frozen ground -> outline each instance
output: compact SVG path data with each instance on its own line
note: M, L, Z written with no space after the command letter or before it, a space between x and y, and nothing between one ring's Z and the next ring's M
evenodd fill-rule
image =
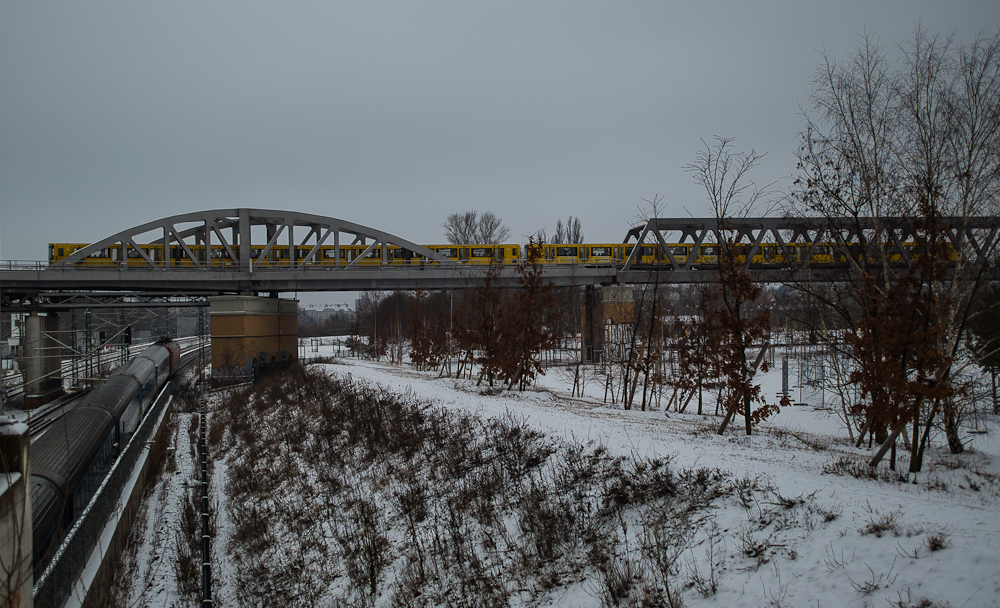
M718 526L721 554L718 591L707 599L690 586L682 594L687 606L982 606L1000 606L1000 464L995 433L970 435L970 452L957 458L935 447L915 483L869 480L829 473L837 463L855 462L871 452L851 448L841 421L829 411L801 405L785 408L748 439L735 426L725 437L714 434L717 418L660 411L628 411L603 403L603 386L591 382L583 398L569 398L569 381L555 370L541 378L535 390L487 396L473 381L448 378L382 363L340 358L333 364L321 364L329 373L413 393L419 399L442 407L473 412L485 417L511 415L548 434L572 440L601 442L611 453L644 457L670 456L675 467L695 466L724 469L735 478L756 479L773 487L769 502L719 504L713 515ZM172 583L155 579L173 575L172 568L140 563L141 572L130 606L184 606ZM168 475L152 496L146 521L167 524L174 516L174 507L157 506L158 501L179 501L182 484ZM600 606L593 584L573 585L549 606ZM780 368L762 377L766 395L771 399L781 388ZM225 562L215 565L222 599L233 597ZM707 540L690 549L688 565L706 560ZM168 562L170 542L159 541L158 548L140 547L141 557L167 549L157 561ZM230 524L220 519L218 543L224 543ZM178 475L187 475L181 455ZM226 552L216 549L217 559L224 562ZM817 402L818 395L805 395L802 400ZM330 346L322 346L318 355L329 354ZM214 483L218 502L224 501ZM747 549L762 548L755 556Z

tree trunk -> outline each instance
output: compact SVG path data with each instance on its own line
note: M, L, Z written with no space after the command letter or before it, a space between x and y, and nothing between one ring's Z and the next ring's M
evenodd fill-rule
M682 408L680 408L679 413L684 413L689 403L693 397L694 396L694 392L693 390L688 394L687 399L686 399Z
M703 389L703 384L704 376L700 374L698 381L698 415L703 415L703 397L702 393Z
M764 344L757 356L752 367L744 383L744 387L748 385L752 380L763 359L770 344L768 339ZM717 432L720 435L724 434L725 430L736 410L733 409L726 412L725 416ZM740 388L736 397L735 402L743 401L746 408L749 408L749 397L745 392L744 388ZM750 435L750 421L748 412L747 417L747 434Z
M991 368L992 393L993 399L993 410L994 414L1000 414L1000 401L998 401L997 388L996 372L996 368Z
M949 447L950 453L957 454L964 452L964 446L959 435L959 425L958 414L953 399L949 398L945 401L944 408L944 413L945 433Z
M901 432L905 429L907 423L904 422L897 425L890 434L873 457L869 460L869 467L873 468L876 467L898 437Z
M752 432L751 405L750 394L744 388L743 395L743 400L746 436L750 436ZM745 387L750 383L752 376L751 374L745 382Z
M922 460L924 451L928 443L929 435L936 410L932 410L931 414L928 417L922 437L920 441L919 449L916 452L916 458L914 462L911 462L910 472L916 473L920 471L922 467Z
M868 431L871 424L871 420L870 416L866 416L865 421L858 435L855 445L856 448L860 448L863 444L865 436Z
M735 408L731 410L727 410L718 430L716 434L722 435L725 431L729 424L732 417L735 412ZM742 400L742 390L740 390L736 401Z

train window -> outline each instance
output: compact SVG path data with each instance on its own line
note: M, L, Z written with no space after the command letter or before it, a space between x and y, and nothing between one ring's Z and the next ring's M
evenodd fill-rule
M519 249L518 247L514 247L511 251L512 251L512 257L518 260L519 256Z
M670 254L675 257L680 257L682 258L687 256L687 248L683 246L675 246L669 248Z
M701 254L704 256L715 256L719 255L719 250L718 246L714 245L710 245L706 246L701 246Z
M493 252L492 253L492 248L472 248L471 253L471 257L491 257Z
M820 245L815 247L814 252L815 255L821 255L825 256L830 254L829 246L825 245Z
M591 247L591 254L596 257L599 256L611 256L611 247Z
M556 255L562 257L577 257L577 247L557 247L556 251Z
M452 248L437 248L437 252L446 257L452 258L457 257L456 249Z
M336 256L336 250L334 249L324 249L323 252L323 258L326 259L334 259Z

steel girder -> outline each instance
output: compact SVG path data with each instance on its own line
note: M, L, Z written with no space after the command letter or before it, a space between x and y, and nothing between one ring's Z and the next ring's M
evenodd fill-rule
M175 265L169 254L171 246L180 247L196 270L208 271L225 266L221 260L213 264L212 256L207 254L203 263L190 250L191 245L221 245L240 271L252 272L255 265L266 260L283 235L289 248L288 269L298 269L315 260L321 246L328 243L331 236L335 251L333 268L342 268L340 258L341 234L351 235L351 244L368 245L361 257L342 267L348 270L377 247L381 248L382 260L386 261L387 245L398 245L445 265L455 264L450 259L422 246L382 231L339 219L290 211L239 208L214 210L177 215L147 223L114 234L73 253L53 266L58 267L71 266L89 256L111 246L120 246L125 261L132 252L145 262L145 268L170 269ZM255 225L265 227L267 239L256 258L252 257L252 229ZM164 260L153 261L139 245L159 244L163 246ZM155 233L155 239L137 242L137 238L148 233ZM297 227L305 230L305 235L296 240L295 231ZM296 250L307 249L308 253L299 261Z
M628 243L634 238L637 244L658 243L663 249L672 271L694 271L694 255L679 261L667 247L668 243L693 243L692 252L696 252L701 244L730 242L750 246L745 263L748 268L762 243L776 244L787 263L786 267L796 275L810 270L810 261L817 246L827 244L844 251L859 251L870 257L878 247L891 246L909 263L912 251L903 243L913 243L918 231L913 219L896 217L874 218L735 218L731 219L701 218L683 219L653 218L629 231L623 243ZM1000 217L950 217L937 219L937 224L970 268L983 268L989 265L997 248ZM626 272L632 270L640 250L638 246L632 251L622 270ZM791 245L808 247L802 256L792 255ZM814 272L823 270L811 265Z
M58 311L76 309L127 308L170 308L205 307L209 305L208 298L217 294L217 292L198 293L194 292L177 292L173 293L159 292L103 292L81 291L42 291L30 293L4 293L0 301L3 311L8 313L37 311L42 310Z

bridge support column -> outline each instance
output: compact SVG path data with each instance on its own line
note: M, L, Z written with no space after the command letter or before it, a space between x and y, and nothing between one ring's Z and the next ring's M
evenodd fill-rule
M298 349L297 314L297 300L269 298L253 296L218 296L210 299L210 325L213 380L222 381L253 379L265 372L288 365L297 359Z
M584 291L584 304L583 327L581 328L586 362L591 363L600 363L603 350L603 309L600 299L599 293L593 285L587 285Z
M62 393L61 362L60 345L54 336L59 333L59 320L55 314L32 312L24 320L23 356L25 389L24 396L25 408L32 409L47 403Z
M0 416L0 556L4 569L4 576L0 577L0 602L13 608L29 608L33 607L32 540L32 516L30 496L30 473L28 460L30 444L29 432L26 424L16 422L5 416Z

